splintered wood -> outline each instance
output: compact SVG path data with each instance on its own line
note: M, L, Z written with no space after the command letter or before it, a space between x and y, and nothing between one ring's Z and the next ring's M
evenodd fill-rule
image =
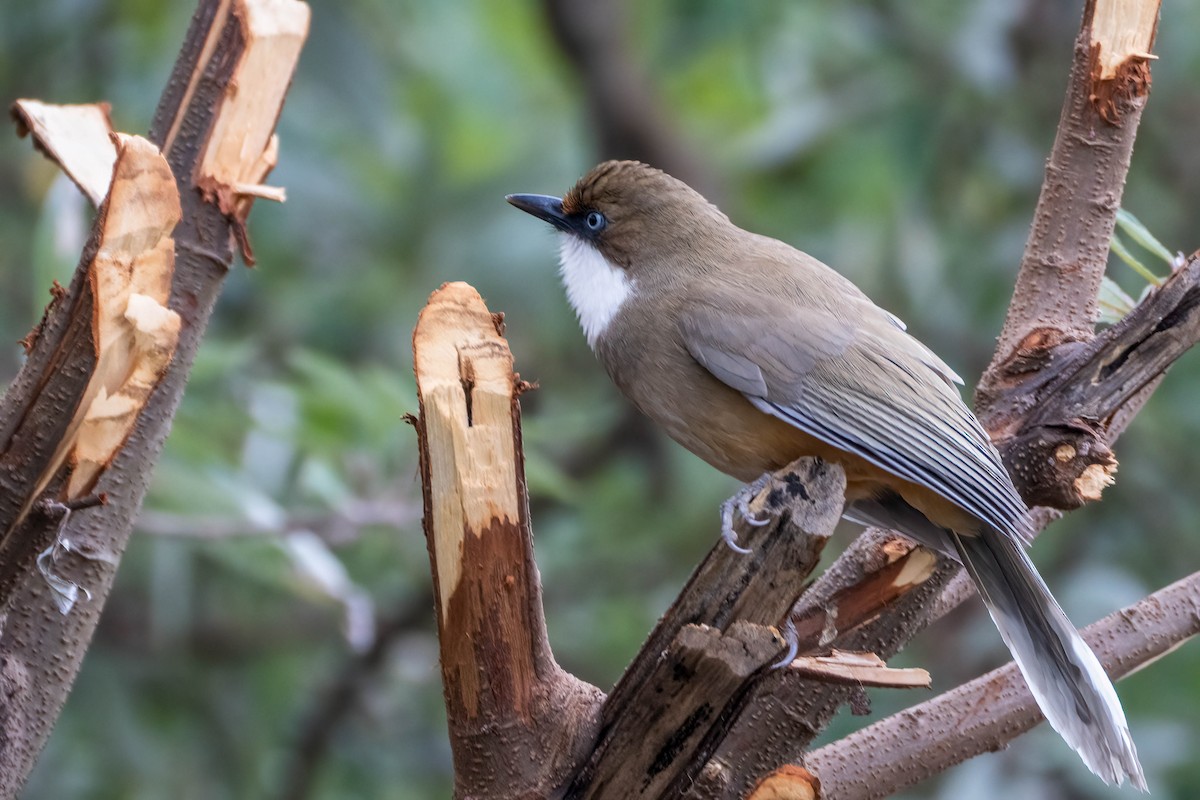
M517 390L512 358L494 319L475 290L463 283L450 283L434 294L421 314L414 333L414 361L429 452L431 508L440 610L444 619L450 608L450 598L460 584L465 535L468 531L478 535L496 523L516 524L519 514L515 475L516 457L513 438L512 405Z
M800 656L790 663L789 668L805 677L832 682L863 686L898 688L931 688L931 678L929 672L920 668L891 668L874 653L840 651L835 649L827 656Z
M602 693L563 671L555 662L548 643L528 518L520 438L518 395L526 388L513 371L513 358L501 333L500 316L491 314L476 291L465 283L450 283L435 291L420 315L412 338L420 415L416 422L419 440L426 535L434 577L442 673L455 775L455 797L490 797L498 786L510 797L541 797L567 781L577 765L573 759L594 741ZM513 758L513 754L536 754L535 758Z
M525 525L523 476L516 419L520 383L513 371L512 355L500 332L499 319L491 314L476 291L465 283L448 283L434 293L421 313L413 335L414 367L418 386L423 486L425 491L426 533L435 577L442 668L451 725L477 726L479 720L507 714L528 720L538 684L554 666L549 654L530 533Z
M1160 7L1160 0L1095 0L1095 11L1092 24L1092 41L1098 50L1097 57L1099 72L1096 77L1101 80L1113 79L1125 63L1131 59L1153 60L1158 57L1150 53L1155 36Z
M275 30L307 31L309 9L293 0L200 0L146 141L133 136L110 140L106 107L60 107L24 100L13 109L19 125L101 206L70 285L58 287L43 319L26 339L28 357L0 403L0 604L4 609L0 654L8 679L0 706L0 797L17 797L60 712L90 642L184 388L197 349L233 257L233 238L245 242L243 205L236 220L197 190L200 156L251 166L215 180L257 183L274 161L276 147L272 134L303 37L291 34L287 48L279 46L257 21L276 19ZM92 602L69 605L74 596L91 596ZM268 57L245 50L265 46ZM237 112L236 122L216 119Z
M254 3L235 0L231 9L246 43L235 70L238 80L229 84L216 123L198 167L196 182L207 198L214 198L221 209L239 225L245 221L255 196L282 202L285 198L284 189L260 185L278 161L278 141L273 130L308 31L311 16L308 6L295 0L271 0ZM253 263L243 235L239 236L247 263Z
M870 624L893 602L924 583L933 575L938 563L935 555L904 537L890 535L880 539L876 547L868 549L862 556L862 562L856 569L856 580L820 603L803 608L792 618L800 641L824 646L864 625Z
M65 173L88 197L97 208L107 194L117 156L117 148L111 137L113 132L107 103L80 105L56 105L30 99L21 99L14 103L11 112L18 126L18 136L32 134L35 146L61 167Z
M72 422L29 500L30 504L40 494L67 458L73 466L65 500L77 499L88 492L123 444L174 352L180 329L180 316L166 307L174 268L174 241L171 235L182 214L173 173L155 146L141 137L119 134L115 136L117 158L108 197L101 210L101 231L98 249L87 271L93 298L93 338L97 363Z
M1148 94L1152 78L1148 62L1158 58L1150 52L1154 43L1161 0L1093 0L1095 5L1090 34L1092 65L1092 87L1091 100L1100 116L1107 122L1114 125L1120 122L1123 106L1133 100Z
M98 477L123 444L174 353L181 326L180 315L167 307L174 267L175 243L171 235L182 214L174 176L156 147L140 137L117 134L116 139L119 154L104 219L104 231L89 273L95 300L94 325L97 362L86 396L93 399L80 407L81 418L72 457L74 464L67 496L75 498L91 490Z

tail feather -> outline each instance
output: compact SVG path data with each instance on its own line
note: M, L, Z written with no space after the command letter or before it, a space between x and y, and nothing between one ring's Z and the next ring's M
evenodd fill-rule
M1049 723L1080 756L1087 766L1106 783L1119 785L1127 776L1134 787L1147 792L1145 780L1120 702L1111 683L1091 649L1085 643L1049 591L1019 543L995 530L976 536L951 534L955 548L978 588L993 619Z

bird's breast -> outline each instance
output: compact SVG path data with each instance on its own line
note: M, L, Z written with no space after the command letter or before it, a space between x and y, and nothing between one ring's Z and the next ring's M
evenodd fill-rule
M722 472L747 482L807 455L843 463L849 474L857 469L857 459L754 407L743 395L716 379L693 358L671 329L660 328L658 337L633 336L619 323L615 332L598 340L596 352L617 387L637 408L665 430L677 442Z

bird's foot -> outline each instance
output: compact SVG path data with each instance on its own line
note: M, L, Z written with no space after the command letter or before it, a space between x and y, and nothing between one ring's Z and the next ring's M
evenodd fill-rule
M786 654L776 662L769 667L773 670L785 668L793 662L798 654L799 646L798 632L791 616L790 611L782 631L777 631L787 646Z
M747 554L752 552L738 543L737 535L733 527L733 513L735 509L750 526L762 526L768 524L769 518L757 518L749 507L750 502L767 484L771 477L771 473L765 473L752 483L746 485L721 505L722 537L728 547L738 553Z

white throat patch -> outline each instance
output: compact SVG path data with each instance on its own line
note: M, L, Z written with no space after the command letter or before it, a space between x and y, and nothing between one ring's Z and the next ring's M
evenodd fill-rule
M625 271L607 261L599 250L583 239L568 233L560 233L560 274L569 301L576 313L590 347L594 349L596 341L604 332L611 321L634 292L634 283Z

